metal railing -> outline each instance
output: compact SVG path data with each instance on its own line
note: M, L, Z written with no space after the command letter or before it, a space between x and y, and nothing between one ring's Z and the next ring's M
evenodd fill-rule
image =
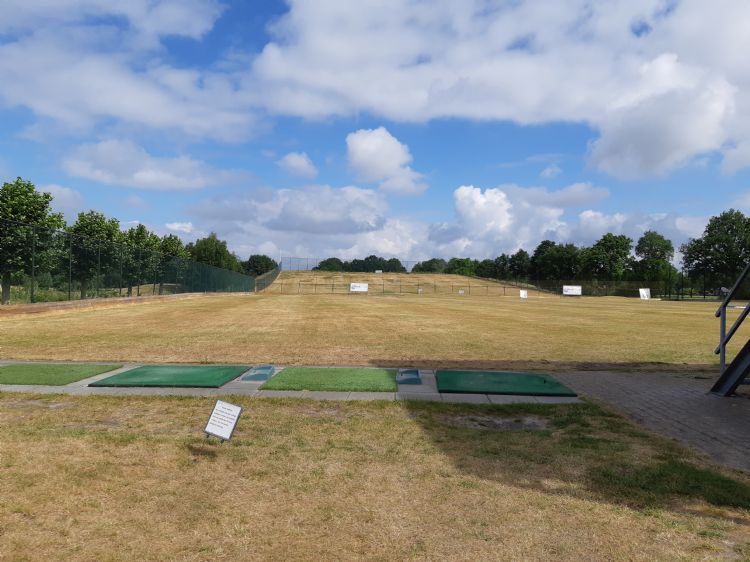
M725 297L714 316L720 318L720 341L714 352L720 355L720 372L723 374L726 368L726 346L735 334L750 312L750 306L745 306L742 312L735 321L731 328L727 332L727 308L750 271L750 262L743 271Z

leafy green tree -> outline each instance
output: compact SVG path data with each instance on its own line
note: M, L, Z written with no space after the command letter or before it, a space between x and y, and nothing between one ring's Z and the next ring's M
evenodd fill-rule
M469 258L451 258L446 266L445 273L450 274L454 274L468 276L474 276L476 273L476 262Z
M76 222L67 229L68 233L73 236L72 245L72 275L79 281L81 299L87 298L87 291L90 280L95 276L100 274L116 257L117 242L121 237L118 219L108 219L101 213L93 211L79 213Z
M644 281L661 283L671 279L676 279L676 268L670 263L674 256L674 247L672 242L657 232L649 230L644 233L637 242L635 249L635 254L639 259L634 265L634 276Z
M406 273L406 269L400 261L399 259L395 258L389 258L386 262L383 268L383 272L396 273Z
M232 253L228 250L226 241L220 240L215 233L211 232L209 236L198 240L194 243L187 244L188 249L193 259L199 262L219 268L242 273L243 269L240 260Z
M478 277L491 279L496 277L496 270L495 261L490 259L486 259L481 261L476 265L475 274Z
M159 252L161 245L161 241L158 236L150 231L143 224L139 224L122 234L121 239L124 246L119 247L122 264L122 282L127 288L127 294L131 297L133 285L137 286L137 294L140 295L141 285L150 282L156 283L156 279L161 263L161 256Z
M345 271L344 262L340 259L335 257L331 257L321 261L318 266L313 268L313 270L316 270L332 272L341 272Z
M557 244L547 239L537 247L531 259L531 271L534 278L540 280L570 280L579 278L581 270L580 249L572 244Z
M494 259L495 264L496 278L501 279L506 279L510 277L509 262L511 257L504 253Z
M412 269L412 273L444 273L447 266L447 262L443 259L439 258L433 258L422 262L418 262Z
M184 278L189 266L190 255L181 239L177 236L173 234L162 236L159 243L159 294L164 294L164 285L165 279L173 279L177 283Z
M509 257L508 264L508 269L510 276L516 279L527 279L530 273L530 256L525 250L519 249L518 251Z
M244 271L249 275L256 277L274 269L279 266L273 259L265 255L251 255L247 261L243 262Z
M0 239L0 283L2 287L1 304L8 304L10 300L11 275L26 268L30 262L32 248L29 242L33 233L30 229L15 223L30 224L49 229L63 228L64 222L61 214L51 212L50 204L52 199L52 194L38 192L33 184L18 177L14 182L4 183L0 189Z
M750 219L738 210L732 209L710 219L701 238L691 239L680 247L686 272L693 279L702 277L708 287L731 286L750 259Z
M632 245L632 239L624 235L617 235L608 232L600 238L591 248L587 248L582 254L582 263L584 272L594 278L601 280L617 280L622 279L630 264L630 252Z

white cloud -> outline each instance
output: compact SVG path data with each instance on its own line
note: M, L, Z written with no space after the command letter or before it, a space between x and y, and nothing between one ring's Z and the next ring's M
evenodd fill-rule
M378 230L385 222L386 204L381 194L372 190L353 187L334 188L325 185L294 189L269 190L240 198L215 198L204 202L195 210L197 214L209 219L234 222L239 225L256 224L272 231L303 233L317 235L344 235Z
M722 163L722 171L726 173L734 173L745 168L750 167L750 140L747 140L729 148L724 151L724 157Z
M346 139L349 165L360 180L367 182L380 182L379 187L385 191L406 194L418 194L427 189L427 185L421 182L422 175L411 169L408 165L412 159L408 146L400 142L383 127L375 129L361 129L348 135Z
M168 157L152 156L141 147L130 141L108 140L99 143L79 146L64 160L64 169L71 175L106 184L116 185L148 190L193 190L237 179L236 173L216 169L201 161L195 160L188 156Z
M194 228L193 223L188 221L189 222L178 222L166 223L165 226L169 231L179 232L189 234L193 232Z
M309 156L304 152L292 152L287 154L276 163L289 174L302 177L313 178L319 173Z
M540 172L540 177L547 179L553 178L559 175L563 171L559 166L555 164L551 164L543 169L541 173Z
M84 200L81 193L73 189L55 184L49 184L39 187L39 191L49 193L53 196L51 206L54 211L63 213L67 221L71 221L75 219L76 215L84 209Z

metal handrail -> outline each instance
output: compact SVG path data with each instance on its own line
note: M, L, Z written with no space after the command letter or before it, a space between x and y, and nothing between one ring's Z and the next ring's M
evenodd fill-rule
M750 312L750 306L747 306L736 320L728 332L726 328L727 308L737 290L750 272L750 262L749 262L717 310L715 316L720 318L720 341L714 353L720 355L720 372L724 373L726 366L726 346L735 334L738 329Z

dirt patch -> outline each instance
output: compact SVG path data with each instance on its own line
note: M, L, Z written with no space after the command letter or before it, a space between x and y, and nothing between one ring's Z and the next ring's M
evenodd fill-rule
M451 415L441 416L441 420L448 425L474 429L504 431L535 431L546 429L548 425L548 420L542 417L530 415L520 416L498 416L479 414L468 414L464 415Z
M54 402L50 401L29 399L30 400L7 400L2 402L2 407L12 409L48 409L53 410L73 408L75 404L68 402Z

